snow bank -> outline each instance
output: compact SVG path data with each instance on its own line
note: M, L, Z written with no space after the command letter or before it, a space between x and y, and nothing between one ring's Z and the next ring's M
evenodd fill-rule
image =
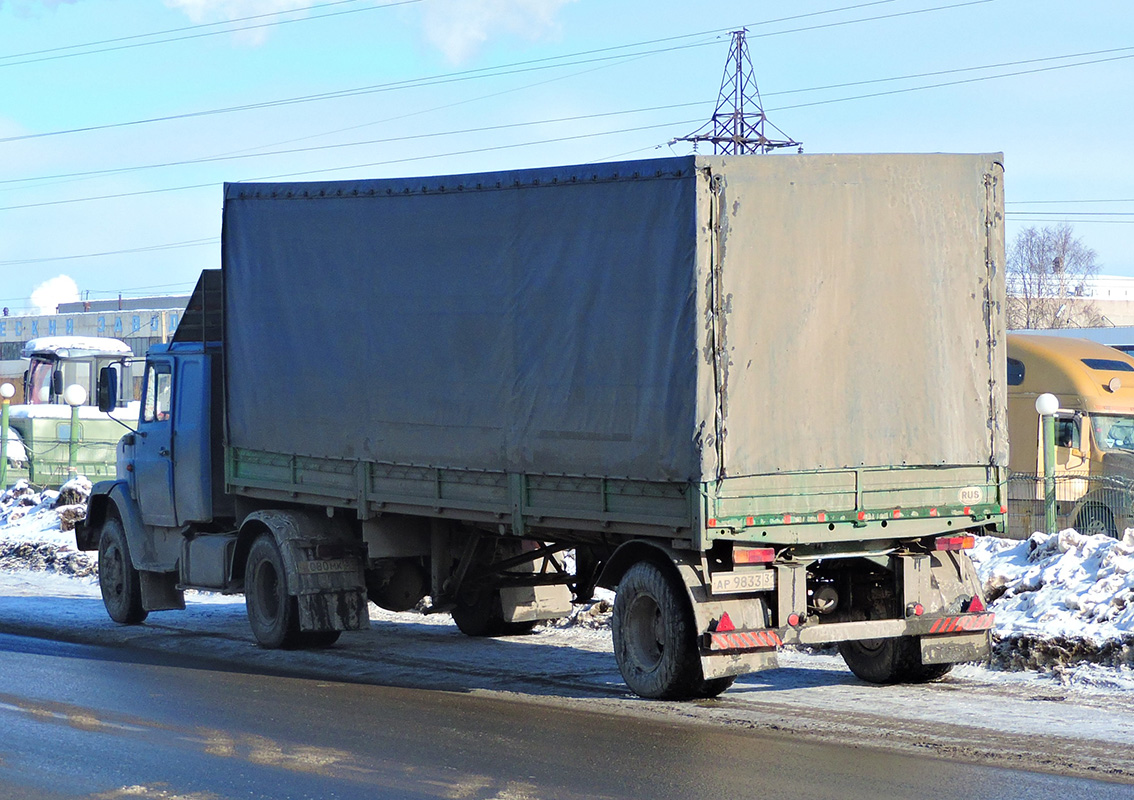
M1082 662L1129 667L1134 665L1134 530L1127 531L1121 540L1101 534L1085 535L1069 529L1050 535L1038 533L1023 541L980 538L973 554L990 609L996 613L994 662L1008 669L1055 669Z
M75 542L73 530L75 523L85 517L87 500L93 486L86 477L80 476L67 482L57 490L35 490L25 479L0 493L0 546L16 543L45 544L64 550L74 550Z

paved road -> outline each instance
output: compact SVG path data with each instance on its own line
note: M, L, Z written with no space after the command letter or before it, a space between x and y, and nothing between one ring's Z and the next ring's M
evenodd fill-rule
M173 655L0 635L0 798L176 798L180 800L220 800L258 798L448 798L464 800L549 800L553 798L694 798L745 797L850 800L884 797L947 800L954 798L1130 798L1131 786L985 767L858 747L818 745L778 736L687 722L667 722L626 715L587 712L481 695L291 677Z

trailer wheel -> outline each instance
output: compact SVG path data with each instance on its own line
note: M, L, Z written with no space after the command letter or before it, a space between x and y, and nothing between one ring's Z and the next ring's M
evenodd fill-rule
M253 635L259 645L269 649L293 649L305 646L305 636L311 636L300 631L299 627L297 599L288 592L286 573L282 557L274 538L269 534L262 534L253 544L249 552L245 574L245 595L247 614Z
M940 679L951 670L953 664L922 664L919 638L904 637L841 642L838 646L839 651L850 670L861 679L875 684L922 683Z
M695 636L693 616L682 586L651 562L638 562L626 572L617 588L612 624L614 653L622 675L630 689L640 696L651 699L683 699L714 696L729 687L731 679L703 680Z
M99 540L98 557L99 584L104 604L111 619L122 624L134 625L143 622L149 614L142 605L139 573L132 563L125 534L120 519L109 515L102 524Z
M535 622L508 622L504 620L499 594L497 590L483 590L472 594L462 595L450 613L459 630L467 636L476 637L493 637L530 634L534 630Z
M1104 534L1116 539L1118 535L1113 515L1107 507L1096 503L1092 503L1083 507L1076 516L1074 526L1076 530L1085 535Z

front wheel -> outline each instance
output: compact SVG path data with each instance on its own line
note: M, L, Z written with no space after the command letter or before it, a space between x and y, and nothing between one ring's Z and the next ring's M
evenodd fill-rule
M103 523L100 533L98 555L99 584L104 604L111 619L122 624L134 625L143 622L149 614L142 604L139 573L132 563L126 538L121 521L115 517L108 517Z
M839 642L838 649L848 667L860 679L877 684L922 683L940 679L951 670L953 664L922 664L920 643L917 637L907 637Z
M617 589L612 622L614 653L622 675L630 689L640 696L651 699L683 699L714 696L729 687L731 679L704 680L702 673L692 611L682 586L654 563L638 562L626 572Z
M297 599L288 592L286 572L278 546L271 534L262 534L253 544L248 556L245 574L245 597L247 614L254 638L260 646L270 649L292 649L305 646L306 642L299 626Z

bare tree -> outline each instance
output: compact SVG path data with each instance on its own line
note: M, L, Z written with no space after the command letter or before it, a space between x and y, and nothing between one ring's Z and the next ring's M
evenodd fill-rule
M1103 324L1103 316L1087 295L1089 279L1098 274L1100 268L1096 260L1096 252L1076 237L1070 224L1063 223L1039 229L1030 226L1018 234L1007 255L1007 324L1010 329L1035 329L1093 327Z

